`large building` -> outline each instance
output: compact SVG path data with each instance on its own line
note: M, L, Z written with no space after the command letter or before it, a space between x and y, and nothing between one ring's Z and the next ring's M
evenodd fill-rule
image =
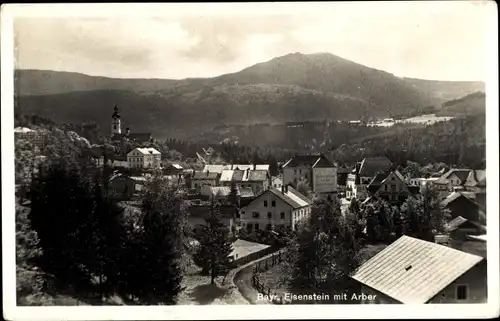
M161 167L161 153L157 150L153 148L135 148L127 154L127 161L129 168L152 169L157 169Z
M433 181L432 185L440 191L447 192L451 192L451 191L464 189L464 185L466 182L469 175L472 171L471 169L459 169L455 168L451 169L445 173L437 180Z
M392 204L398 204L404 202L407 198L413 194L412 190L410 188L402 175L399 171L395 170L388 173L377 173L370 183L368 184L367 188L369 196L375 196L376 198L380 198Z
M151 133L131 133L129 126L125 129L125 133L122 133L122 119L117 106L115 104L113 115L112 113L111 132L111 138L114 142L118 142L126 140L140 144L146 144L150 143L153 139Z
M290 184L296 187L299 181L303 180L308 182L313 193L317 194L318 197L333 198L337 195L337 168L335 164L329 160L322 154L299 154L294 156L287 162L283 166L283 187Z
M268 189L263 192L247 205L240 210L240 220L241 228L249 233L261 230L273 230L280 231L289 230L287 231L295 230L298 224L309 217L311 213L312 201L288 185L279 190L274 188Z
M399 304L452 303L487 303L487 265L484 257L462 251L438 244L406 236L402 236L397 240L359 267L352 278L361 284L361 292L369 298L361 303L368 304Z

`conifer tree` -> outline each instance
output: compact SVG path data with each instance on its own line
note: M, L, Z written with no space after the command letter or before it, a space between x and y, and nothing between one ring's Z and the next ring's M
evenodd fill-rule
M202 267L204 271L209 273L211 277L211 283L213 284L216 277L223 274L225 272L230 268L230 261L229 256L233 250L229 236L229 231L222 221L222 215L217 205L213 204L211 211L206 219L206 225L204 226L200 241L200 247L199 251L196 255L196 262Z
M141 206L142 211L144 215L142 232L135 248L139 253L134 254L138 260L135 270L140 277L140 281L133 290L138 298L146 304L174 304L178 295L182 290L181 284L183 277L181 265L181 261L184 250L186 219L187 215L184 207L183 192L179 187L160 177L154 177L147 185Z

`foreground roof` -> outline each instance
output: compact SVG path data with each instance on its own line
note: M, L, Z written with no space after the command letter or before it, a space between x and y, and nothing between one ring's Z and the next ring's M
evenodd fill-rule
M353 279L374 289L402 303L409 304L424 304L463 274L484 259L482 257L453 249L449 247L403 235L397 240L365 263L354 274Z

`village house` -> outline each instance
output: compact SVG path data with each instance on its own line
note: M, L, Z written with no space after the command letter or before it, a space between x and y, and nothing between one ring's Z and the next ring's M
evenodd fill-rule
M22 139L28 141L38 148L43 149L47 144L48 139L49 135L47 130L42 129L38 130L31 129L26 127L16 127L14 130L14 137L17 139Z
M259 194L265 189L269 188L270 182L270 176L266 170L251 170L247 168L243 170L238 169L232 170L223 170L220 177L220 184L223 186L230 186L234 184L238 187L250 187L254 194Z
M352 277L361 284L361 292L368 296L367 300L363 300L361 304L399 304L452 303L487 303L487 263L484 257L472 254L446 246L406 236L402 236L397 240L360 266Z
M467 178L466 182L464 183L464 187L466 191L475 193L475 200L478 204L484 208L486 208L486 170L472 170Z
M460 190L464 189L464 185L471 171L470 169L458 169L454 168L456 169L451 169L444 174L437 180L433 181L432 184L437 190L451 192L455 190Z
M271 179L271 187L274 188L281 190L281 189L283 185L283 180L282 176L273 176Z
M202 186L218 186L219 176L221 175L216 172L202 171L195 171L193 176L191 178L191 189L193 189L200 193Z
M161 153L157 150L153 148L135 148L128 153L127 154L127 161L129 168L152 169L157 169L161 167Z
M468 192L453 192L441 202L442 206L450 210L451 218L456 218L460 216L470 221L476 222L482 224L486 224L486 218L485 209L480 206L474 199L476 194Z
M331 200L336 198L337 190L337 166L322 154L299 154L294 156L287 162L283 166L283 185L292 185L296 188L299 181L304 180L308 182L311 189L318 197L330 199Z
M240 214L240 220L241 228L250 233L259 230L271 230L282 231L287 230L291 231L296 229L297 224L310 216L311 213L312 201L301 194L290 186L284 186L281 190L273 189L268 189L264 191L246 206L241 209Z
M373 157L369 158L365 158L362 162L356 164L356 165L352 172L348 175L347 180L346 197L347 199L356 198L360 200L365 200L369 195L367 187L373 179L377 173L382 173L389 172L392 166L391 161L385 157Z
M164 167L163 172L166 175L183 175L184 171L183 167L180 165L176 163L171 163Z
M410 189L401 173L396 170L388 173L377 173L367 187L368 195L383 199L392 204L397 204L402 203L410 196L414 194Z

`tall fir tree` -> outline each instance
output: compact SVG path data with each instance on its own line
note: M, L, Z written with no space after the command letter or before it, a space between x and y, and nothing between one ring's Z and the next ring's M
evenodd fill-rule
M178 295L182 290L181 284L183 277L181 263L185 241L185 229L187 217L187 213L184 207L183 190L158 175L148 182L141 206L143 214L143 229L140 237L139 246L134 248L141 253L134 253L140 261L136 269L141 276L141 281L134 290L137 297L146 304L175 304Z
M222 221L222 215L217 204L212 204L211 211L206 219L206 224L203 229L200 240L200 249L196 255L195 260L203 269L204 272L208 272L211 277L211 283L213 284L216 277L226 272L230 269L230 260L229 256L233 250L229 235L229 231Z

